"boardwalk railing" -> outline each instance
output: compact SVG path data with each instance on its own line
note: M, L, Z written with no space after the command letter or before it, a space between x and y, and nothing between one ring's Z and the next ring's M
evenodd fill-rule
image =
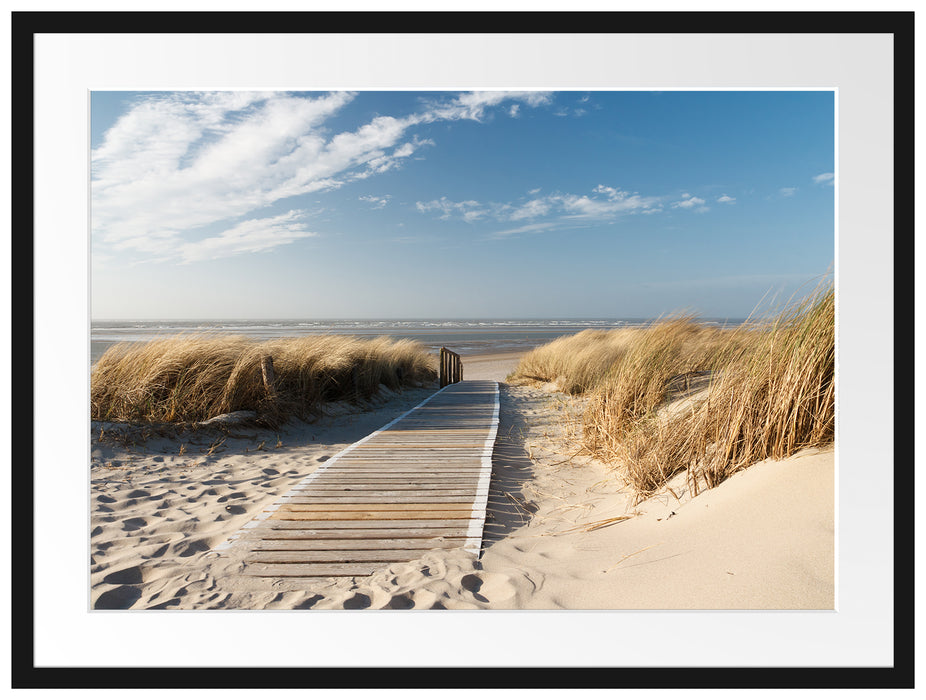
M440 388L462 381L463 377L462 361L459 355L441 346L440 353Z

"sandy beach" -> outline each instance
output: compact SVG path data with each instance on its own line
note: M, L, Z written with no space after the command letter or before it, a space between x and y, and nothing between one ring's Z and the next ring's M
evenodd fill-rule
M204 429L172 436L126 434L116 426L94 423L91 439L90 540L90 605L95 608L168 609L778 609L831 610L834 606L834 450L806 450L786 460L761 462L693 498L678 477L664 491L637 505L609 465L575 454L567 439L582 401L556 391L552 385L514 386L503 383L518 362L518 353L464 357L464 378L500 381L500 414L482 555L478 559L461 552L432 552L415 561L389 566L369 577L319 579L312 588L237 576L242 564L231 556L210 551L336 453L412 408L437 387L383 394L361 412L338 405L315 423L292 422L277 431L252 428Z

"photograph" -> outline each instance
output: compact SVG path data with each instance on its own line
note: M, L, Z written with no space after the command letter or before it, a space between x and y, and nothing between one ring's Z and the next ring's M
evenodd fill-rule
M90 408L90 584L93 609L519 609L834 610L835 601L835 94L833 90L641 90L303 91L92 91L90 94L91 325Z

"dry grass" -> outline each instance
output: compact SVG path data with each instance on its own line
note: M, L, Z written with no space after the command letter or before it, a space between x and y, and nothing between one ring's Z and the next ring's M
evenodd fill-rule
M561 390L570 394L583 394L594 388L604 380L611 368L621 361L635 333L634 329L621 329L606 331L589 329L574 335L561 337L534 349L523 356L514 372L508 377L510 381L556 382Z
M436 377L434 360L418 342L393 339L386 337L364 340L349 336L308 336L259 342L236 336L179 335L143 344L125 343L111 347L95 365L91 378L91 417L95 420L153 423L202 421L235 410L255 410L265 423L278 424L292 416L309 419L317 416L326 402L371 399L382 385L394 390L433 381ZM261 357L271 356L275 375L275 396L268 395L262 380Z
M741 468L768 458L781 459L807 446L823 446L833 441L835 417L835 341L834 290L829 284L770 320L727 330L702 326L689 316L671 318L643 328L585 332L557 340L526 355L510 379L517 380L556 382L563 391L587 396L588 403L582 418L581 445L589 454L616 465L640 499L662 488L673 475L686 470L693 493L702 486L713 487Z
M618 459L631 483L642 497L658 489L673 475L684 468L693 494L703 486L714 487L734 473L764 459L783 459L806 447L821 447L832 443L835 433L835 322L833 289L829 286L784 313L767 328L754 327L748 351L729 364L700 401L668 421L646 420L635 426L609 456Z

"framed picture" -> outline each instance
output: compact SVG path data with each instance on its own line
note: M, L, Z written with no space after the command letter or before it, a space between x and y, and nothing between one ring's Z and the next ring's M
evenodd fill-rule
M127 670L185 668L182 676L146 674L143 687L435 687L431 677L408 669L527 668L529 674L495 674L490 687L912 687L912 621L897 611L912 603L912 490L894 470L895 430L894 361L909 346L894 335L895 261L913 267L893 222L912 209L912 155L899 145L912 138L913 13L340 12L12 13L13 97L12 362L13 632L33 642L14 646L13 687L124 687L138 682ZM830 467L810 484L805 470L684 475L686 498L656 503L641 480L616 508L618 487L601 494L589 471L581 493L526 491L524 480L474 487L472 508L484 549L475 563L394 564L388 576L354 569L320 588L287 585L293 550L273 555L265 589L222 589L213 575L180 568L248 528L257 512L319 512L303 497L316 472L333 474L350 450L461 380L503 387L488 404L487 456L506 422L504 401L544 402L512 388L525 354L567 335L645 331L677 312L694 312L700 333L747 325L823 280L831 289ZM116 341L157 341L166 331L244 336L255 389L277 398L291 379L281 336L391 337L432 354L434 376L372 383L362 417L303 423L299 433L265 421L251 437L178 433L156 445L113 426L125 417L92 393L90 369ZM509 463L537 474L576 457L527 424ZM434 513L464 494L414 475L429 492L415 507ZM674 368L668 382L680 396L715 370ZM594 397L560 386L561 410L583 411ZM186 427L250 408L227 401L220 412L183 414ZM349 500L335 510L349 520L372 504ZM649 518L651 530L621 529L638 512ZM160 426L183 411L176 402L152 419ZM506 537L533 518L533 528L513 546ZM406 391L394 404L374 403L373 394ZM404 501L395 477L375 486ZM359 396L361 370L354 370L348 388ZM324 556L294 577L329 566ZM594 537L555 539L577 529Z

